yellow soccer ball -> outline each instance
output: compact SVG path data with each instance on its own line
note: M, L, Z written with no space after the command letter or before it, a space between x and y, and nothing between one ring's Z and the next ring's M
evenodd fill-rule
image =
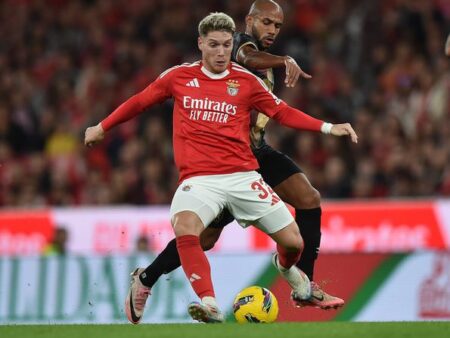
M265 288L257 286L251 286L242 290L236 297L233 304L233 311L237 322L242 324L247 323L270 323L276 321L279 309L277 300L271 291Z

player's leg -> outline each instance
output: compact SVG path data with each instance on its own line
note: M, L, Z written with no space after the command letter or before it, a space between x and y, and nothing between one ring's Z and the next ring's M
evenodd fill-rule
M139 274L139 278L143 285L149 288L151 288L163 274L168 274L181 266L181 264L176 244L176 240L174 237L167 245L164 249L149 266ZM215 218L208 227L203 230L200 236L200 242L203 249L205 251L212 249L219 238L223 228L234 220L234 218L229 211L225 208L218 217Z
M207 258L200 244L200 235L204 228L204 225L198 214L192 211L181 211L174 214L172 221L176 238L177 248L180 258L181 265L195 292L203 303L212 303L216 308L215 295L211 278L210 266Z
M299 167L286 155L265 144L264 146L259 149L254 151L260 166L260 172L266 182L270 185L283 201L293 206L296 212L296 221L300 228L300 232L304 240L304 250L297 266L307 274L311 281L313 280L314 264L318 254L319 250L321 235L321 219L320 194L310 183Z
M133 271L131 275L131 284L129 292L127 296L125 309L130 322L137 324L140 322L146 302L151 293L151 289L161 275L171 272L181 266L180 259L176 243L176 237L169 242L165 248L146 269L138 268ZM228 210L224 209L220 215L214 219L208 227L203 230L200 236L200 242L203 250L209 250L214 247L224 227L235 219ZM133 304L130 296L134 294L136 299Z
M261 176L255 172L236 174L236 181L232 182L233 188L228 195L228 206L238 222L242 226L254 225L274 239L277 244L276 265L281 274L288 282L296 294L304 300L309 298L311 294L310 282L306 274L301 271L295 265L301 254L303 247L303 242L298 227L286 206L272 189L266 184Z
M337 308L342 307L345 303L343 299L326 293L313 279L314 266L315 262L318 257L321 237L321 230L320 232L321 220L320 194L310 183L306 176L302 174L294 174L273 188L283 200L295 207L296 211L296 219L300 224L300 231L304 241L304 249L300 258L297 264L298 267L307 274L311 281L312 296L308 301L299 303L298 306L313 306L325 309Z
M311 295L311 285L309 279L305 273L299 269L296 265L302 253L303 247L303 241L297 225L285 205L257 220L254 225L269 235L277 244L277 252L273 257L273 263L280 273L288 282L292 289L292 297L299 301L304 301L310 299Z
M177 191L171 205L171 217L176 239L170 242L165 249L151 265L149 270L151 274L147 275L144 269L136 269L132 275L132 281L125 305L127 316L130 321L136 324L140 322L151 287L150 283L154 283L161 274L182 265L194 289L201 299L212 306L204 306L208 316L205 321L218 321L222 319L221 314L214 305L215 301L211 281L209 264L200 245L199 235L205 229L204 224L212 221L220 211L221 206L217 202L217 196L211 195L198 183L192 193L189 184L182 184ZM205 239L216 240L220 234L221 229L206 231ZM203 199L208 198L212 200L207 205ZM194 276L200 276L200 272L203 278L198 279ZM143 282L139 275L142 275Z
M139 268L135 269L131 275L132 279L129 294L128 294L125 306L128 318L132 323L137 324L140 322L146 302L151 293L151 289L160 277L164 274L170 273L181 266L180 257L177 249L176 238L174 238L168 243L166 247L146 269ZM200 240L203 250L210 250L218 239L223 228L211 228L207 227L200 235ZM136 295L134 302L130 301L130 297L132 294Z
M221 184L220 179L215 175L209 176L195 177L184 181L177 190L172 201L170 213L176 239L181 265L194 291L200 299L200 303L194 302L189 305L188 310L193 319L209 323L221 322L225 319L217 304L211 277L211 269L207 258L200 244L200 235L206 225L210 224L220 213L226 204L226 195L223 190L219 188Z
M318 256L321 237L321 218L320 195L318 191L312 186L306 176L302 173L295 173L290 176L277 185L273 187L274 191L279 195L281 199L295 208L296 214L296 222L299 224L300 232L304 240L304 250L297 266L302 269L312 281L314 272L314 265Z
M189 256L190 253L199 260L201 265L205 265L206 269L203 274L207 275L210 273L209 268L209 264L204 257L198 257L196 245L200 245L199 240L200 232L204 229L203 224L197 215L190 211L184 211L173 216L174 228L176 235L175 225L177 225L179 238L174 238L158 256L153 263L148 266L145 270L140 268L135 269L132 275L131 285L125 303L125 311L130 322L134 324L138 324L142 318L146 302L151 293L151 288L160 276L164 273L172 271L181 266L181 262L178 245L181 243L181 251L185 250ZM198 288L201 293L207 293L212 291L212 285L209 279L204 278L205 283L195 283L200 284Z
M286 155L273 149L266 144L263 149L255 153L259 162L261 174L266 182L273 187L274 191L278 194L281 199L295 208L296 215L295 219L300 228L300 232L304 241L304 248L297 266L308 275L310 279L314 297L306 304L323 308L338 307L344 305L344 301L337 297L332 296L326 293L313 281L315 262L318 256L321 238L321 220L320 193L314 188L298 166Z
M146 269L139 274L139 278L143 285L151 288L163 274L168 274L181 266L181 264L176 244L176 240L174 237L167 245L164 249ZM206 251L212 249L220 236L220 235L224 227L210 227L205 228L200 235L200 242L203 250Z

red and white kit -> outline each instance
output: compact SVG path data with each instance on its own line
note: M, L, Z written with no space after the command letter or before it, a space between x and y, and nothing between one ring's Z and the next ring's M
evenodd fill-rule
M236 63L231 63L227 70L219 74L209 72L199 61L191 64L185 64L173 67L163 73L143 91L133 96L119 107L101 123L105 131L120 123L133 118L148 107L170 98L174 98L173 123L173 138L175 161L180 174L179 182L184 184L187 179L195 177L199 179L204 176L215 175L218 180L215 186L227 192L234 188L226 182L219 179L221 175L248 172L249 178L245 189L249 195L241 198L250 199L258 203L265 202L268 208L261 212L261 207L247 209L247 214L235 215L239 222L244 225L245 217L253 216L249 220L255 220L278 208L283 203L273 203L272 198L279 198L272 192L268 194L260 191L255 181L263 180L253 171L259 167L250 147L250 111L255 110L263 112L270 117L289 127L303 130L320 131L323 122L289 106L270 92L260 79ZM184 185L181 183L172 203L172 213L180 212L180 208L197 212L205 225L217 213L215 207L210 216L201 215L192 204L199 198L208 206L207 199L214 197L203 194L191 199L195 201L187 204L188 200L183 198L182 203L177 203L177 196Z

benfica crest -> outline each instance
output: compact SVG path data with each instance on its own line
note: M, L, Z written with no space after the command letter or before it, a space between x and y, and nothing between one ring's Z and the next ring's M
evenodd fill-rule
M236 96L238 93L240 84L239 84L237 80L229 80L226 82L227 86L227 93L231 96Z

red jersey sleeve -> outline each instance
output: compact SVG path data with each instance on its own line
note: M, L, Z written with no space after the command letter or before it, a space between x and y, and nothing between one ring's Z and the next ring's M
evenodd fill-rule
M259 78L255 77L255 82L259 82L252 85L252 90L251 107L278 121L283 125L296 129L303 130L320 131L321 127L324 122L314 118L297 109L291 107L268 90L267 86Z
M149 107L157 103L161 103L172 96L171 91L171 78L173 75L173 68L171 68L162 73L158 78L142 91L134 95L123 103L101 122L102 127L106 131L119 124L129 120L136 116Z

